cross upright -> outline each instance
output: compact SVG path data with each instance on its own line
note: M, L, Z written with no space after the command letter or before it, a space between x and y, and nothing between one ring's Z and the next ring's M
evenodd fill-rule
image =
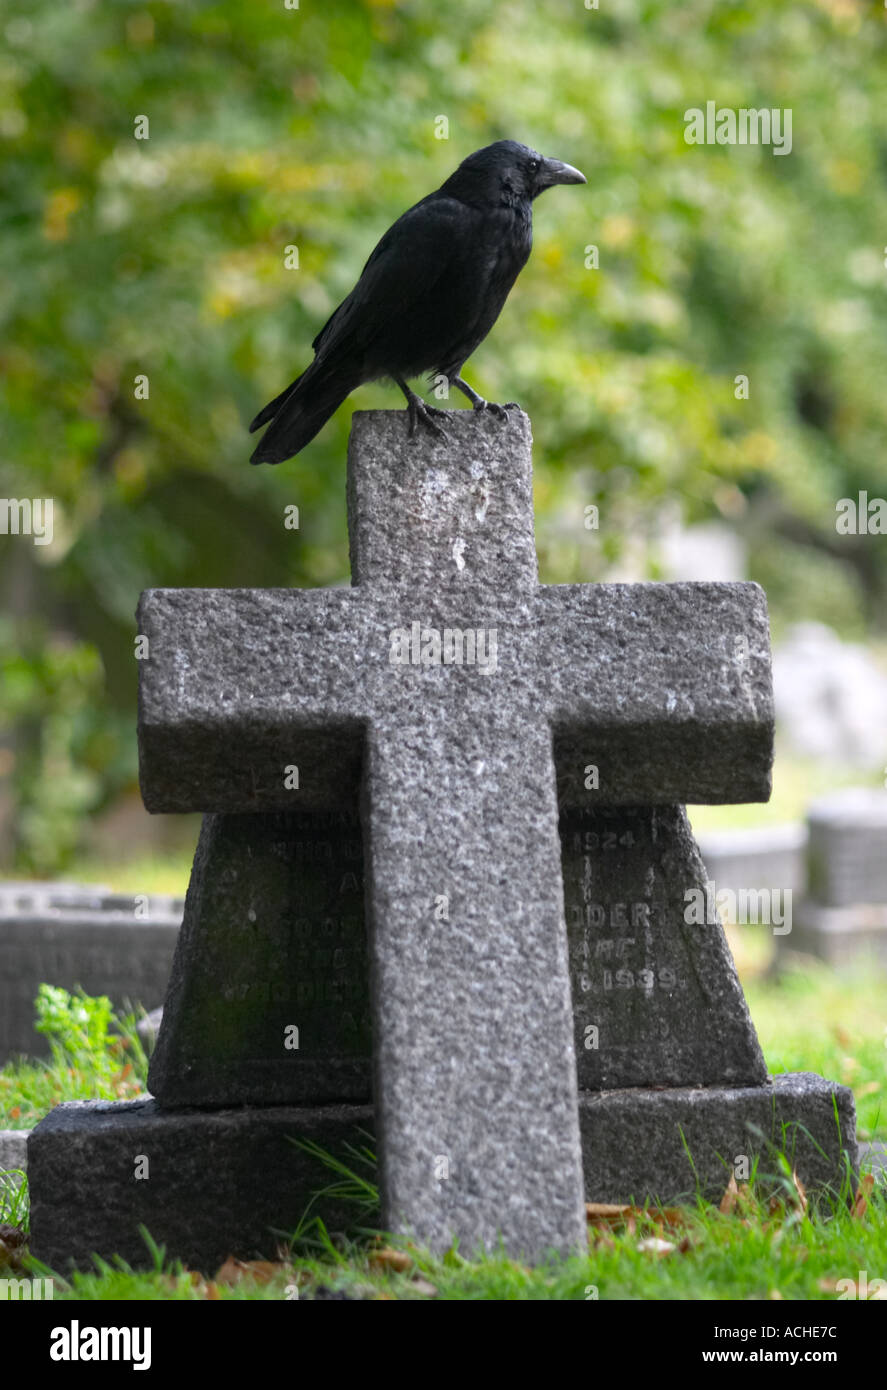
M630 584L539 586L535 548L529 420L513 410L505 423L465 411L449 415L446 439L409 440L401 412L355 413L349 452L348 505L353 587L309 590L151 590L142 595L138 631L148 638L148 659L141 663L139 730L142 793L149 811L258 812L335 809L359 793L365 848L376 1119L384 1223L440 1250L457 1236L465 1253L498 1244L526 1259L583 1248L585 1230L575 1054L558 828L559 807L767 800L772 739L768 622L763 594L754 584Z

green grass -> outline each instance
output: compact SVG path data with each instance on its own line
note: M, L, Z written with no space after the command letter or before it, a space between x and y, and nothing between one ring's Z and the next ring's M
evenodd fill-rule
M887 979L874 963L861 962L851 971L835 973L818 963L807 959L775 978L754 979L745 981L746 995L770 1072L813 1071L851 1087L857 1107L860 1140L887 1139Z
M374 1158L368 1148L331 1156L303 1144L318 1162L317 1196L332 1192L353 1202L356 1223L346 1237L330 1235L311 1208L277 1260L252 1266L235 1262L206 1278L171 1261L146 1237L154 1268L136 1273L122 1263L95 1262L95 1271L56 1279L55 1298L78 1300L141 1299L285 1299L334 1289L359 1298L532 1299L633 1299L835 1299L837 1279L887 1277L887 1194L869 1193L865 1213L851 1213L849 1187L818 1210L806 1210L782 1158L775 1152L731 1213L704 1203L663 1213L631 1211L590 1228L590 1255L530 1270L503 1256L471 1261L455 1250L441 1259L386 1239L401 1254L381 1257L371 1234L377 1223ZM838 976L813 963L775 980L761 974L762 952L748 949L746 992L771 1071L814 1070L852 1086L857 1097L861 1138L887 1138L887 1115L882 1104L885 1061L884 976L869 968ZM38 1003L38 1027L50 1038L51 1060L12 1063L0 1070L0 1127L30 1127L60 1100L97 1097L124 1099L144 1089L147 1061L131 1016L114 1020L107 1000L92 1000L43 986ZM26 1185L0 1174L0 1224L26 1225ZM405 1258L409 1267L398 1273L379 1260ZM661 1252L642 1244L649 1239L665 1240L670 1248ZM53 1274L34 1265L32 1274Z
M277 1261L240 1264L232 1260L208 1277L175 1263L144 1233L153 1268L134 1272L123 1262L94 1261L94 1271L73 1274L68 1281L34 1261L25 1262L31 1274L55 1278L55 1300L284 1300L338 1291L360 1299L537 1300L756 1299L835 1300L839 1282L866 1270L869 1281L887 1276L887 1199L883 1192L868 1193L863 1210L850 1208L848 1185L830 1201L812 1205L773 1155L774 1172L735 1193L730 1212L700 1201L695 1207L632 1209L599 1215L589 1223L589 1255L528 1268L501 1254L470 1260L454 1248L438 1259L409 1244L364 1234L358 1239L331 1235L320 1221L307 1221L290 1250L280 1251ZM361 1223L375 1192L365 1175L318 1151L317 1158L334 1169L338 1187L350 1184ZM394 1260L406 1267L392 1270Z
M0 1226L7 1225L18 1227L27 1232L29 1220L29 1207L26 1171L20 1169L0 1171Z
M36 1000L37 1030L47 1036L52 1054L48 1060L14 1059L0 1069L0 1128L31 1129L56 1105L64 1101L92 1099L127 1100L145 1091L148 1059L136 1028L137 1018L134 1013L114 1015L109 999L77 995L43 984Z

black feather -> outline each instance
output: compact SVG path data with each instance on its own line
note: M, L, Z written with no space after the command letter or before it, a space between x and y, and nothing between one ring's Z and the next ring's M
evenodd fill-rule
M460 380L461 367L491 329L532 247L532 200L553 183L585 182L578 171L511 141L500 141L470 155L441 187L403 214L376 245L353 291L335 311L314 340L315 358L309 368L254 417L251 432L272 421L252 456L252 463L283 461L303 449L355 386L384 377L401 381L428 373L456 384L480 409L486 404ZM411 414L425 410L422 402L408 393Z

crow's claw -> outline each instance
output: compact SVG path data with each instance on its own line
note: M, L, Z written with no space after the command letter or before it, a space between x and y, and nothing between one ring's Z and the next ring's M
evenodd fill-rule
M507 419L507 410L511 406L504 406L494 402L490 402L480 397L473 402L473 409L477 412L490 412L498 419L503 421Z
M408 401L409 431L409 438L415 437L417 420L421 419L426 427L434 434L441 438L445 438L446 434L443 428L435 421L434 416L444 416L446 412L427 405L421 398L414 397Z

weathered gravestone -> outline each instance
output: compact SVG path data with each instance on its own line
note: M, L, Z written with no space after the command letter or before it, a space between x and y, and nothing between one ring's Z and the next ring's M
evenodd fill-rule
M35 1031L35 999L41 982L75 991L79 986L91 995L107 995L117 1007L155 1006L165 995L181 919L181 901L164 895L129 895L113 893L108 888L62 883L0 883L0 1064L17 1053L43 1057L49 1053L48 1039Z
M206 816L197 848L182 939L150 1071L149 1089L165 1105L212 1105L339 1100L368 1101L371 1096L371 1032L365 924L362 839L356 805L353 810L292 814Z
M863 956L887 965L887 793L871 788L843 788L815 800L808 809L807 889L793 915L793 932L779 940L779 950L783 958L794 952L813 955L833 966L846 965Z
M766 603L754 584L539 586L534 548L529 421L512 413L507 425L464 412L450 418L447 440L410 442L400 413L355 414L349 458L349 520L354 588L311 591L149 591L138 620L151 652L141 671L140 744L143 797L149 810L207 812L150 1081L155 1100L121 1108L61 1107L36 1130L30 1147L35 1251L68 1259L87 1238L87 1185L71 1182L90 1157L101 1186L104 1244L138 1259L137 1221L194 1263L211 1261L218 1249L268 1250L267 1216L235 1182L245 1159L232 1151L240 1113L248 1116L251 1154L269 1153L256 1180L274 1187L278 1230L294 1225L309 1196L301 1169L281 1157L281 1134L307 1134L331 1146L373 1122L378 1140L384 1223L441 1249L456 1235L465 1251L498 1242L529 1259L583 1245L583 1198L671 1197L694 1189L684 1145L688 1134L704 1191L723 1191L733 1156L795 1127L799 1169L813 1183L839 1176L843 1144L852 1149L852 1099L820 1078L768 1078L719 923L687 923L685 893L705 880L681 803L767 799L773 724ZM352 843L357 802L361 807L368 984L350 860L336 837ZM320 843L321 880L296 861L297 837ZM152 1155L152 1181L132 1185L132 1153ZM193 1109L252 1101L249 1111ZM844 1121L843 1142L834 1129L834 1098Z

